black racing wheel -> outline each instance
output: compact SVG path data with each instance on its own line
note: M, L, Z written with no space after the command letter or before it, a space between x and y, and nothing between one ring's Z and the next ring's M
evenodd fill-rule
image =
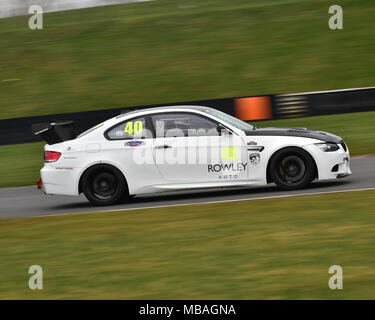
M108 165L98 165L87 170L82 177L82 190L86 198L92 203L99 206L111 205L115 204L128 197L128 190L126 182L121 172L117 169Z
M287 190L300 189L306 187L316 176L316 168L315 163L311 156L305 151L299 148L294 148L290 147L281 150L274 155L271 159L269 168L272 181L276 183L280 187Z

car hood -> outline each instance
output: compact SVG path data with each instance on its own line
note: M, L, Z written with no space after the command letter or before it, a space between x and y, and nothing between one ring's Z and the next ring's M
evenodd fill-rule
M269 127L264 128L256 128L255 130L247 131L245 132L247 136L288 136L301 137L315 139L320 140L324 142L331 143L338 143L342 142L342 138L336 135L329 133L321 131L310 130L306 128L287 128Z

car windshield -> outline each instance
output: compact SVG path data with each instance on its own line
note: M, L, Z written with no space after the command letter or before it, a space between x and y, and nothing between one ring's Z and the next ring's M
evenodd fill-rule
M246 131L254 130L257 128L245 122L218 110L214 109L208 109L207 112L208 113L217 118L241 130Z

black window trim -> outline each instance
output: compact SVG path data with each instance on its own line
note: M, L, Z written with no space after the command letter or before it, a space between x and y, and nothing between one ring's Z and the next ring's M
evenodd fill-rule
M183 114L187 114L191 115L192 114L199 117L213 122L217 125L219 124L223 126L230 132L233 134L234 134L233 130L227 127L228 126L222 123L223 122L217 121L218 120L206 116L196 112L185 110L182 111L178 110L176 111L166 111L149 114L148 115L151 125L151 129L153 132L153 137L155 137L155 139L162 138L167 138L165 137L157 137L156 134L156 130L154 126L153 120L151 119L153 115L169 114L173 114L178 113ZM185 134L184 137L187 137Z
M108 132L120 125L127 122L132 121L138 118L145 118L146 128L150 130L152 134L152 138L147 138L143 137L139 139L143 140L152 139L163 138L167 137L156 137L156 130L153 123L152 116L156 115L167 114L171 114L178 113L183 114L194 115L213 122L217 125L219 124L223 126L230 132L233 134L237 134L225 124L215 119L206 116L199 113L187 110L178 110L176 111L165 111L152 113L148 114L140 115L127 119L116 124L105 130L104 137L109 141L117 141L130 140L134 140L134 138L111 139L108 135Z

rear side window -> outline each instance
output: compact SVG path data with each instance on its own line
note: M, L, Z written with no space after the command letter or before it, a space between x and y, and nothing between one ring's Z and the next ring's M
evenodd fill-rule
M146 122L145 117L140 117L128 120L109 130L106 134L107 138L111 140L137 139L147 138L148 131L146 127Z

